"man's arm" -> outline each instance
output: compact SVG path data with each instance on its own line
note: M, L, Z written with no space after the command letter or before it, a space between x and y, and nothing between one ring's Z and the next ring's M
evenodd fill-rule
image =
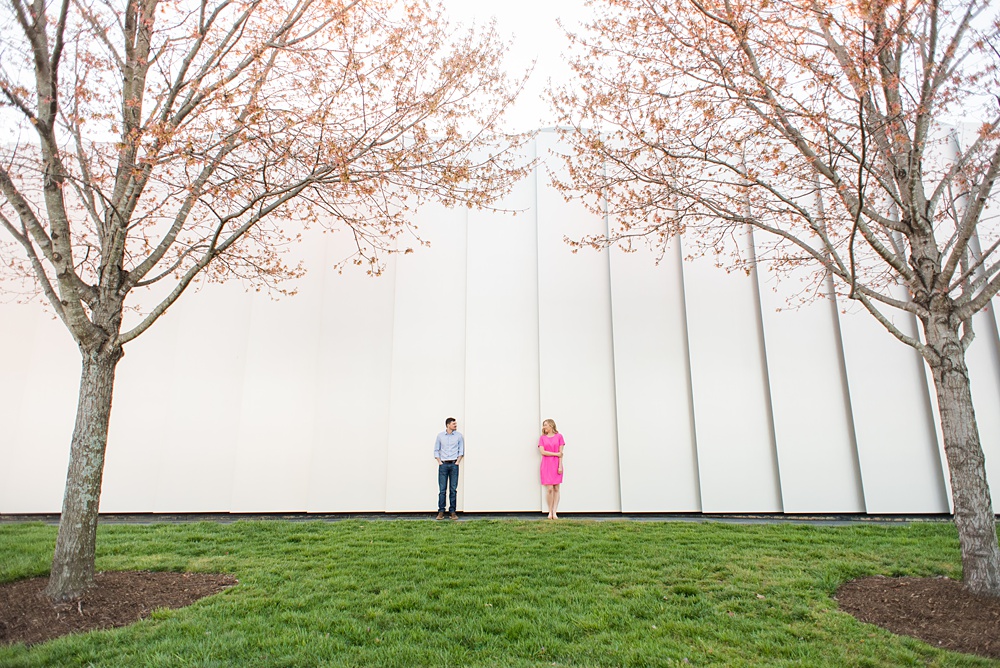
M434 456L439 466L442 464L441 455L441 450L442 446L440 434L436 437L434 451Z
M458 455L456 459L456 465L460 464L464 457L464 437L459 433L458 446Z

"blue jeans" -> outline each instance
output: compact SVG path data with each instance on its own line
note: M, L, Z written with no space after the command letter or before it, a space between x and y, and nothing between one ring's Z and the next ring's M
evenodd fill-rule
M438 507L439 512L445 513L446 493L450 488L450 505L447 512L456 513L458 479L459 473L459 466L455 463L442 462L439 466L438 477L439 488Z

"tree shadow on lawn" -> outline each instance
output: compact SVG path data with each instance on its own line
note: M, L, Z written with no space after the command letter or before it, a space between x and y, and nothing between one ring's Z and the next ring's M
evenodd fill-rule
M80 601L53 606L43 594L47 578L36 578L0 585L0 645L19 643L36 644L68 634L124 626L149 616L155 609L184 607L204 597L218 593L238 583L235 577L219 574L131 571L98 573L95 577L95 586ZM943 649L1000 659L1000 599L974 596L961 587L961 583L947 578L890 578L878 576L851 581L841 586L834 596L840 608L861 621L877 625L897 634L912 636Z

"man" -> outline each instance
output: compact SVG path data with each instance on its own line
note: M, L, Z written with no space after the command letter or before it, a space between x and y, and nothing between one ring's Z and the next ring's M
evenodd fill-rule
M445 422L446 430L438 435L435 443L434 456L439 466L438 473L439 492L437 521L444 519L445 513L446 492L450 489L450 503L448 510L453 521L459 519L456 512L459 465L464 456L464 439L461 433L457 431L457 423L454 417L448 417Z

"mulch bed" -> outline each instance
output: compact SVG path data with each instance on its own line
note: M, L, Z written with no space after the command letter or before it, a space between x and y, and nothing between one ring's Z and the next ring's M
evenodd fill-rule
M43 595L48 577L33 578L0 585L0 646L18 643L35 644L69 634L125 626L147 617L156 609L164 608L175 609L189 605L202 598L222 591L237 584L236 577L220 574L129 571L125 572L104 572L95 574L95 585L79 601L54 605Z
M42 593L48 578L37 578L0 585L0 645L18 643L35 644L67 634L124 626L146 617L157 608L180 608L237 584L237 580L230 575L139 571L98 573L95 577L95 586L78 602L53 606ZM935 646L955 651L1000 659L1000 599L977 597L964 590L960 583L946 578L902 578L870 577L845 583L834 596L841 609L862 621L883 627L896 634L913 636Z
M861 621L879 626L897 634L916 637L934 646L954 651L1000 659L1000 598L976 596L966 591L959 582L944 577L934 578L903 577L893 578L878 576L860 579L846 583L839 588L835 597L841 609L851 614Z

